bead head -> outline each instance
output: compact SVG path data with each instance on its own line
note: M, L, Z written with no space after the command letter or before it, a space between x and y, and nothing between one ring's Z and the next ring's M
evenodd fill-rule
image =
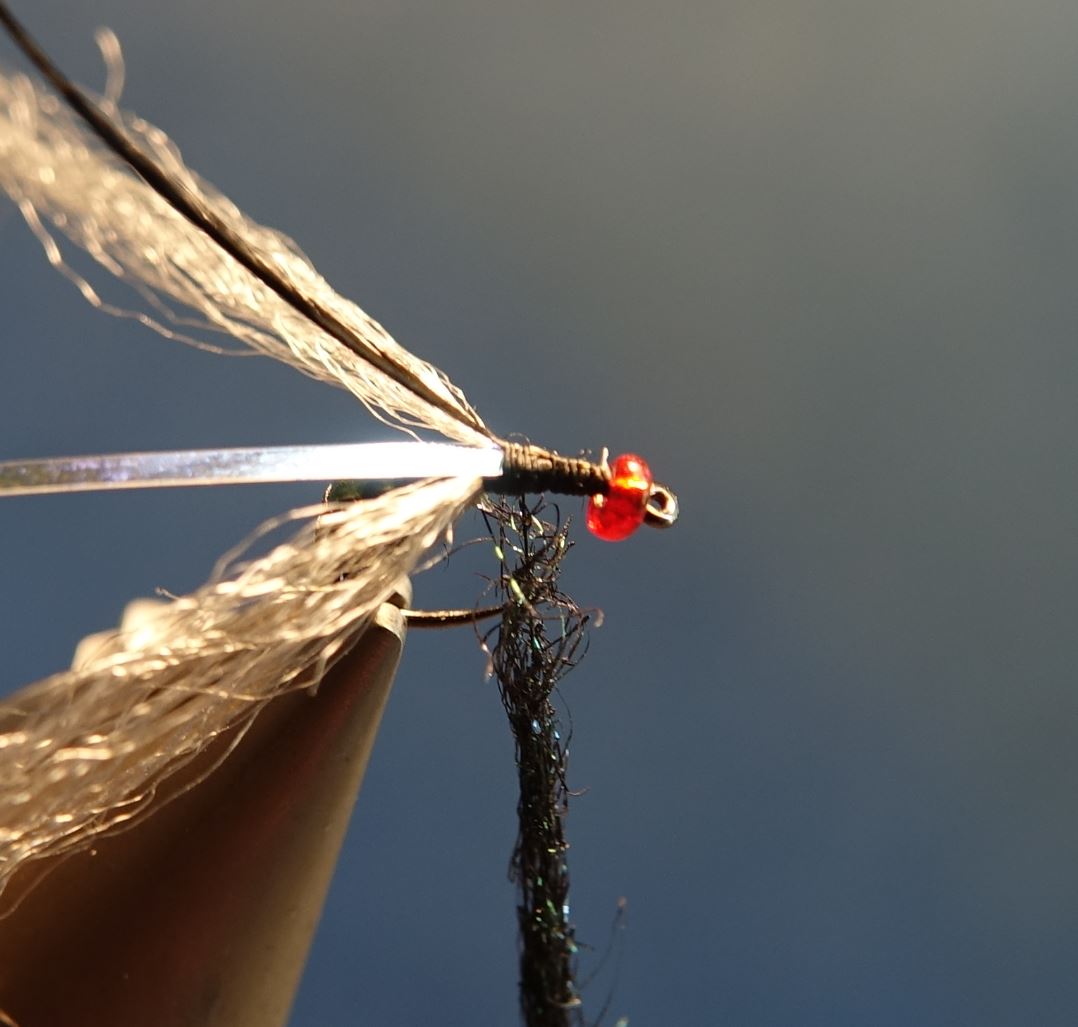
M620 541L632 534L644 521L647 505L651 495L653 479L647 463L635 454L623 454L615 459L611 466L611 476L608 493L591 496L587 504L586 523L589 530L599 538L608 541Z

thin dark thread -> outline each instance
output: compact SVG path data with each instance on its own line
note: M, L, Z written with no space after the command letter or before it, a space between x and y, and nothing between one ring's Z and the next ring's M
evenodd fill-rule
M590 1023L596 1027L603 1024L613 1004L617 980L620 976L621 967L624 950L623 939L626 925L628 901L623 897L618 900L616 911L609 928L609 937L601 957L580 984L580 989L584 990L593 985L604 971L612 957L614 961L614 983L611 984L601 1007ZM615 1027L621 1027L629 1021L625 1018L619 1018L615 1023Z
M566 780L569 739L563 739L551 696L561 678L578 662L585 652L587 615L558 587L558 569L570 546L565 524L542 521L543 500L530 504L523 497L491 505L487 520L502 560L502 577L497 584L506 601L501 624L485 641L495 638L490 656L515 744L519 786L518 835L510 866L510 878L517 884L520 957L520 1000L523 1022L529 1027L562 1027L583 1023L581 1002L575 984L577 947L568 907L569 878L564 824L570 795Z

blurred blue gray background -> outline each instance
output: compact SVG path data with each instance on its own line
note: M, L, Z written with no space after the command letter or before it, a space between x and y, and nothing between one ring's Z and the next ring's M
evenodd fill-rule
M563 689L573 718L571 849L575 919L592 967L606 948L619 897L629 900L616 963L584 996L637 1024L828 1025L1073 1024L1078 1018L1078 563L1073 447L1078 423L1078 6L1054 3L715 2L547 4L221 0L159 5L131 0L37 0L15 6L62 65L87 84L103 81L91 31L115 28L127 56L126 106L166 128L198 170L257 218L295 236L327 278L460 384L492 427L562 449L640 450L683 500L680 526L613 548L581 535L567 581L579 602L606 611L588 658ZM516 1013L513 895L505 874L515 832L512 744L471 632L412 634L293 1018L295 1024L513 1023ZM262 360L215 359L92 311L46 262L9 203L0 208L0 456L384 438L350 397ZM216 557L269 515L310 500L310 489L255 489L4 501L0 644L11 688L63 666L79 636L114 623L129 597L198 585ZM481 582L452 562L417 581L418 602L469 604Z

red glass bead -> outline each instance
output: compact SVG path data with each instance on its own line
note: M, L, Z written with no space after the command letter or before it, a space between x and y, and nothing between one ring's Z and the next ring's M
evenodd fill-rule
M615 459L611 467L612 474L608 494L591 496L587 503L586 522L588 529L599 538L608 541L619 541L631 535L643 522L647 504L651 494L652 476L646 462L636 455L624 454Z

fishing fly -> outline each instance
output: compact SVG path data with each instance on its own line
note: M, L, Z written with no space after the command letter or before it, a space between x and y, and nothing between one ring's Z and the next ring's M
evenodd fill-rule
M64 259L60 236L79 247L142 298L138 319L167 336L189 341L192 323L351 393L381 422L410 434L416 441L363 446L266 448L68 458L0 463L0 494L217 483L365 478L390 479L394 487L351 503L331 491L328 502L287 513L263 530L295 525L294 537L261 555L229 554L203 586L162 606L148 625L118 631L76 669L53 675L0 706L0 889L26 863L85 848L98 836L145 814L157 786L226 732L243 729L274 696L314 684L363 634L375 612L469 507L484 501L502 551L516 549L520 562L510 578L501 631L510 644L493 658L524 764L521 733L534 735L547 753L557 744L513 679L514 668L540 684L543 701L579 644L575 621L549 646L536 631L536 607L562 599L551 582L567 546L563 526L545 524L525 499L488 503L484 496L553 493L586 497L588 529L604 540L623 540L640 526L667 527L677 519L677 498L633 454L596 462L510 441L494 433L444 374L398 345L380 324L331 289L292 240L253 221L184 164L178 151L161 130L118 108L116 88L96 99L70 82L0 1L0 22L50 88L22 74L0 72L0 181L51 261L95 307L118 314ZM531 896L522 907L523 922L538 905L556 910L542 931L548 939L568 931L554 899ZM115 68L119 50L104 36L106 61ZM565 785L555 768L551 795ZM422 441L419 433L434 433L447 442ZM563 991L556 999L562 1009L574 998ZM557 987L539 979L537 991Z

